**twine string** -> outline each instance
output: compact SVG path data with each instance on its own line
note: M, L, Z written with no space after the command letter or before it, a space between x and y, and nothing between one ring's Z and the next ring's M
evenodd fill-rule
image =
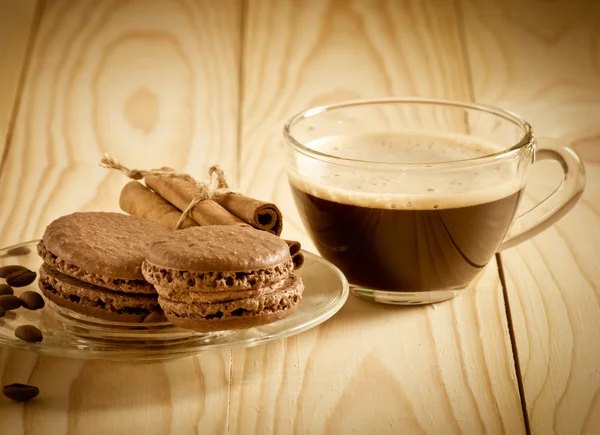
M211 166L209 170L209 182L207 183L197 180L189 174L161 168L145 170L141 169L130 169L111 156L105 153L100 162L100 166L109 169L114 169L119 171L129 178L135 180L140 180L149 176L154 176L179 179L193 183L196 189L196 191L190 202L182 213L174 229L179 229L193 208L203 200L210 199L222 194L231 192L228 187L224 172L218 165Z

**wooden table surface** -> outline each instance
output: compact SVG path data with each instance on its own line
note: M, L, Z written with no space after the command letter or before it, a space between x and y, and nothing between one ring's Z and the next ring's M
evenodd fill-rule
M168 165L202 176L210 164L220 163L238 187L252 196L276 201L286 215L285 237L300 239L312 250L293 206L282 165L281 124L294 113L307 107L346 99L392 96L419 96L484 102L515 111L533 123L536 133L571 141L586 163L588 188L578 206L561 222L530 241L508 251L490 265L476 290L439 305L403 309L367 304L352 297L338 315L320 327L291 338L252 349L218 352L195 358L151 364L45 358L0 347L1 383L25 382L40 386L40 397L24 405L0 397L0 434L283 434L419 433L600 434L600 53L600 1L444 0L329 0L102 0L0 0L0 243L4 246L40 236L51 219L78 210L118 210L118 193L126 179L96 166L104 151L140 168ZM524 203L545 197L558 183L559 174L553 165L536 164Z

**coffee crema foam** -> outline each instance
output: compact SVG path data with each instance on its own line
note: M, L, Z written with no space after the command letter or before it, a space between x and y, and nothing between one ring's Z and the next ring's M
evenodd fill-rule
M504 198L523 188L523 181L516 171L515 162L502 162L452 170L439 170L431 169L402 171L370 170L346 167L325 163L298 153L297 158L297 169L289 174L290 183L295 187L313 196L344 204L383 209L423 210L456 208L481 204ZM463 160L482 157L500 152L503 148L474 137L448 134L430 134L406 132L398 133L385 132L338 137L332 136L318 139L307 144L309 148L331 155L349 159L393 163L421 163L425 164Z

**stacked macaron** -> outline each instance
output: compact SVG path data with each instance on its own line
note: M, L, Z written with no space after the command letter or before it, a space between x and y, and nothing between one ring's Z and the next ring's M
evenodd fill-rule
M185 229L170 233L151 243L142 267L144 278L154 285L159 295L159 302L167 318L176 325L199 331L214 331L228 329L243 329L266 324L286 317L297 305L301 298L304 287L300 278L293 271L293 264L286 242L272 234L246 227L218 226L205 226Z
M38 246L38 253L44 261L38 279L39 286L45 296L58 305L82 314L111 321L130 322L157 321L162 317L155 288L143 278L141 266L151 241L169 232L158 224L133 216L117 213L89 212L71 214L57 219L48 226Z

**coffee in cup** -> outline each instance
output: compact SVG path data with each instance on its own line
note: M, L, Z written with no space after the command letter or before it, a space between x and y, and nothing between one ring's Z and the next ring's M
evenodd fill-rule
M403 179L383 173L360 173L337 170L333 167L317 176L290 176L292 193L303 222L321 255L339 267L353 284L383 290L412 292L463 289L489 262L504 238L513 219L522 194L522 186L511 177L503 177L501 165L466 174L446 173L442 176L409 180L411 187L401 186ZM355 159L428 163L479 158L499 151L495 146L480 140L458 136L417 133L397 133L385 132L321 138L318 143L308 143L309 147L333 154L340 149Z

